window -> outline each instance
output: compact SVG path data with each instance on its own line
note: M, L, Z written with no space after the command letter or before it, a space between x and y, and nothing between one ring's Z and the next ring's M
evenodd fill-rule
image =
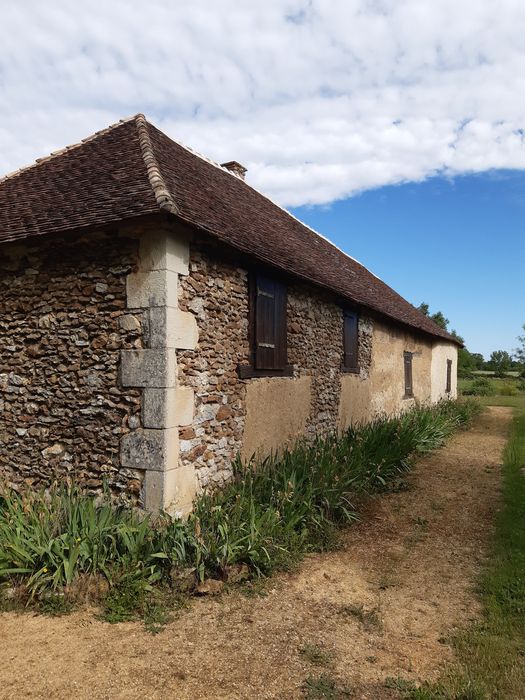
M452 369L452 360L448 359L447 362L446 384L446 393L451 393L451 389Z
M266 376L288 376L292 375L292 368L287 365L287 290L284 284L271 277L258 272L251 275L250 280L250 332L251 366L239 365L239 373L241 377Z
M358 317L357 313L345 309L343 316L343 371L359 373L358 356Z
M404 374L405 394L405 398L409 398L413 397L412 365L412 360L413 354L410 352L404 352Z

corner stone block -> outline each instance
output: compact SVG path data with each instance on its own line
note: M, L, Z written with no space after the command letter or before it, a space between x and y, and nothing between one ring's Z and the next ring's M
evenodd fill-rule
M163 430L138 429L123 436L120 443L120 462L123 467L151 471L166 471L174 468L178 465L179 447L178 430L175 428Z
M139 266L141 271L168 270L185 275L189 274L189 239L184 233L179 235L163 231L156 233L144 234L140 240L140 248L139 252L140 262Z
M169 428L188 425L192 424L194 413L194 391L192 387L184 386L178 386L174 388L161 389L153 388L148 388L143 391L142 414L142 421L145 428Z
M146 472L144 482L144 506L146 510L155 511L165 510L174 517L185 517L191 512L193 501L197 492L197 482L194 468L191 465L187 467L180 467L164 472Z
M196 348L198 341L198 326L194 315L190 312L183 311L177 308L169 307L163 308L151 308L149 312L150 324L150 346L153 348L166 348L186 349L191 350Z
M128 308L142 308L172 306L177 306L177 284L178 276L176 272L165 270L155 270L155 271L132 273L127 276L126 282L127 304Z
M147 387L161 388L176 386L176 355L174 349L144 349L140 350L121 350L121 382L124 387L134 387L138 388Z

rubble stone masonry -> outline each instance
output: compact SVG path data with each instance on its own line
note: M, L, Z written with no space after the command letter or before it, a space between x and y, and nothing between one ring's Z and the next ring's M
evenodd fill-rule
M24 244L3 246L0 262L0 476L12 484L46 485L55 479L68 479L93 491L99 491L105 476L114 492L131 501L138 500L143 472L120 467L119 444L122 436L140 425L141 393L137 388L121 388L118 377L121 349L142 348L142 311L126 309L126 277L136 266L138 241L122 238L113 233L104 234L33 239Z
M196 467L200 487L220 486L232 477L232 463L238 454L243 454L243 444L246 440L247 391L257 383L271 389L278 386L285 389L304 378L309 378L309 404L306 408L307 422L300 428L301 434L288 435L288 442L299 437L310 439L337 429L342 358L343 319L342 310L329 296L302 284L291 284L288 288L288 358L293 367L293 378L239 379L238 365L249 363L248 304L248 273L246 269L224 259L201 244L190 246L189 276L180 278L179 307L195 315L199 332L199 341L195 350L177 352L178 382L193 387L195 399L195 416L192 424L180 429L180 454L182 463ZM359 322L361 378L367 379L371 358L372 323L363 317ZM257 406L258 419L255 444L264 451L265 406ZM286 409L291 413L299 409L292 400ZM269 412L277 410L277 406L269 406Z
M238 367L250 362L248 271L239 256L206 238L197 239L183 228L155 222L128 231L45 238L4 246L0 263L0 477L12 484L46 485L56 479L67 479L96 494L106 478L116 497L156 510L163 508L182 516L190 510L195 493L204 488L219 488L231 479L235 459L267 454L301 439L311 440L383 412L392 412L403 409L403 349L414 351L414 384L418 401L430 399L431 344L360 314L359 324L359 374L343 373L343 308L331 294L299 282L289 281L287 312L288 363L294 368L290 377L239 378ZM436 382L441 380L450 352L446 347L435 361Z

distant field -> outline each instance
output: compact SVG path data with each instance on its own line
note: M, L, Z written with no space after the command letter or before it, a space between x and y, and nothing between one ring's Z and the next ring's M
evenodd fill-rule
M497 399L516 398L525 397L525 379L513 376L508 376L504 378L498 378L491 376L487 373L483 373L483 376L478 376L474 379L458 379L458 392L460 395L471 392L473 386L482 379L486 379L489 383L488 389L489 395L479 397L483 399L490 399L490 401L483 400L487 403L491 405L498 405L519 406L522 404L508 403L499 403L494 401Z
M493 376L494 372L493 371L481 370L475 370L472 372L476 375L485 376ZM519 377L519 372L517 371L509 371L507 374L512 377Z

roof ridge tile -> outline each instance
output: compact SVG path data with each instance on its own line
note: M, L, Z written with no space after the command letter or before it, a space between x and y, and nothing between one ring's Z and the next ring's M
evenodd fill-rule
M178 214L179 210L172 194L165 183L159 164L155 155L154 149L149 132L149 124L145 116L139 113L135 117L135 122L137 129L143 158L147 171L148 176L155 198L160 209L165 210L173 214Z

